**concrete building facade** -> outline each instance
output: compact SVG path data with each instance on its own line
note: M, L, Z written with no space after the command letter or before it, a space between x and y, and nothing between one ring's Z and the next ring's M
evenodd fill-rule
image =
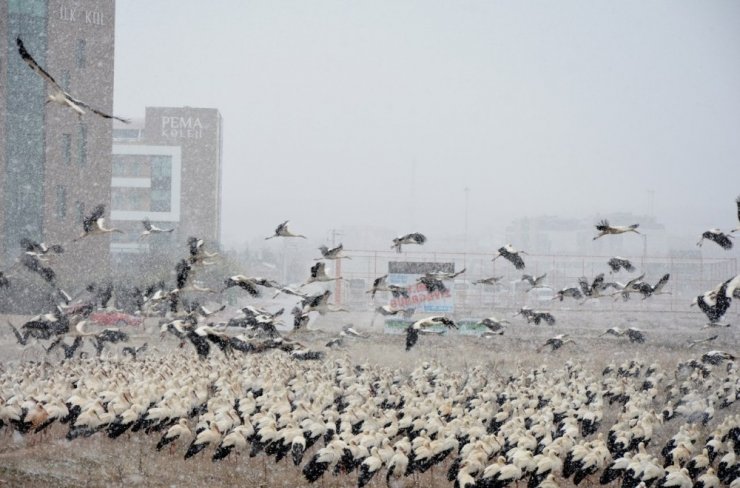
M153 254L184 254L186 239L191 236L204 239L211 249L218 247L220 238L221 206L222 119L218 110L206 108L146 107L144 122L132 126L116 125L113 134L113 163L111 183L111 217L114 225L125 232L111 242L111 258L115 268L124 267L133 262L149 259ZM141 221L146 218L161 228L175 228L171 234L140 238L143 227Z
M110 196L111 122L92 113L79 116L72 110L54 103L46 103L50 86L20 58L15 38L20 38L31 55L68 92L99 110L111 113L113 102L115 0L8 0L0 2L0 118L0 259L5 266L19 254L19 238L26 237L49 243L68 243L81 232L82 216L100 203L108 204ZM69 247L55 269L61 278L87 275L103 271L108 262L108 244L106 240L86 239Z

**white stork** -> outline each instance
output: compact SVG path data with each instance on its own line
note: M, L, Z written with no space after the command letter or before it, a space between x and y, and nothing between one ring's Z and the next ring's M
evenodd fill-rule
M402 245L407 244L413 244L422 245L426 242L427 238L423 234L419 233L412 233L394 238L391 248L396 250L397 254L402 252Z
M410 350L416 343L421 332L435 326L442 325L448 328L458 328L453 320L443 316L432 316L430 317L424 318L417 321L410 325L406 330L406 351Z
M737 216L739 223L740 221L740 197L739 195L736 199L737 211ZM740 224L739 226L732 230L731 232L733 233L739 231L740 231Z
M524 251L519 251L514 248L510 243L498 249L497 254L493 257L492 261L496 260L499 257L503 257L514 265L516 269L520 270L525 268L525 263L519 254L528 254Z
M607 263L611 269L613 273L617 272L621 269L631 272L635 270L634 266L628 259L618 256L616 256L609 259Z
M614 235L623 233L632 232L639 234L641 233L635 229L639 228L639 224L634 224L627 226L611 226L605 218L595 226L599 233L593 240L595 240L605 235L609 235L610 234Z
M75 242L81 239L89 236L113 233L123 233L122 230L115 228L105 228L105 220L103 217L105 210L105 205L99 203L93 210L90 215L84 218L83 223L83 233L72 241Z
M717 228L713 228L706 231L702 234L701 239L697 242L697 246L701 247L704 239L706 239L714 242L724 249L729 250L733 248L733 243L730 239L735 237L731 234L726 234Z
M71 95L62 88L49 73L44 70L34 59L26 49L20 37L16 37L16 42L20 56L27 63L29 67L48 83L52 86L52 91L48 96L48 102L54 102L61 105L69 107L76 112L80 117L85 114L86 109L104 118L113 119L126 123L130 123L129 120L105 113L92 107Z
M352 259L348 256L341 255L344 246L340 243L337 247L329 248L327 246L323 245L318 248L322 254L322 258L315 258L315 260L326 259L330 260L345 259Z
M484 278L477 280L473 281L472 284L494 285L495 286L502 278L503 280L503 276L494 276L492 277Z
M525 281L529 283L531 287L526 291L528 292L536 288L541 288L545 287L544 282L545 277L546 279L547 273L534 277L528 274L523 274L521 280L521 281Z
M174 230L174 228L164 229L160 228L155 225L153 225L149 219L145 218L142 222L144 229L139 238L142 239L150 235L156 234L167 233L172 233Z
M264 238L267 240L276 237L297 237L306 239L306 236L299 234L294 234L288 229L288 225L289 221L287 220L282 223L278 225L275 231L274 235Z

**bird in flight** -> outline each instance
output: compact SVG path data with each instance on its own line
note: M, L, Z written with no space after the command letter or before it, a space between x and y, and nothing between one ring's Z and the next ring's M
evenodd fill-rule
M606 219L604 219L595 226L599 233L593 240L595 240L605 235L614 234L614 235L629 232L633 232L639 234L641 233L635 229L639 228L639 224L634 224L627 226L611 226Z
M276 227L274 235L264 238L267 240L276 237L298 237L306 239L304 235L299 234L295 234L289 231L288 226L288 219Z
M105 113L92 107L84 102L75 98L67 92L56 82L54 78L39 65L26 49L20 37L16 37L16 42L20 56L28 65L28 66L52 86L52 91L48 96L48 102L54 102L64 106L65 105L77 112L80 117L85 114L86 109L104 118L113 119L126 123L130 123L129 120Z
M613 273L617 272L621 269L631 272L635 270L634 266L628 259L616 256L609 259L607 263L611 269Z
M141 222L145 230L140 234L139 240L153 234L168 233L172 233L174 230L174 228L167 229L163 229L156 226L152 224L148 218L146 218Z
M736 199L737 211L737 216L739 223L740 221L740 197L739 195ZM739 231L740 231L740 224L739 226L732 230L731 232L733 233Z
M509 244L498 249L497 254L493 257L492 261L496 260L499 257L503 257L514 265L516 269L520 270L525 268L525 263L519 254L527 254L526 252L517 250L510 244Z
M123 231L115 228L105 228L105 220L103 216L105 209L105 205L99 203L93 210L91 214L84 218L83 223L83 233L72 241L75 242L85 237L110 233L123 233Z
M323 245L318 248L322 254L322 258L315 258L315 260L328 259L328 260L347 259L352 259L348 256L341 255L344 246L340 243L337 247L329 248L327 246Z
M725 250L729 250L733 248L733 243L730 239L735 237L731 234L726 234L719 229L715 228L703 232L701 239L697 242L697 246L701 247L704 239L712 241L716 243Z
M396 250L397 253L402 253L402 244L415 244L422 245L426 242L427 238L423 234L419 233L412 233L405 235L394 238L391 248Z

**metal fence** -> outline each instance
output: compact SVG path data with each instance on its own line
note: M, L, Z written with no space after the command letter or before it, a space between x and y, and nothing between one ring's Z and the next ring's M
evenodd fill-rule
M580 310L590 312L616 310L631 312L653 311L660 312L686 312L698 309L689 307L692 299L738 273L736 258L711 259L643 256L635 257L626 256L637 269L631 273L624 271L612 274L607 262L611 256L537 255L524 255L526 269L519 271L502 258L492 261L493 254L413 251L400 253L371 250L344 250L351 259L336 260L334 273L344 279L337 282L334 300L358 310L388 303L387 293L378 294L373 302L367 292L374 279L388 272L388 263L392 261L454 263L455 271L466 270L452 282L447 283L454 297L456 315L475 315L499 308L515 310L525 305L534 308ZM645 272L644 281L654 285L666 272L671 274L665 289L669 294L655 295L644 301L639 294L624 302L618 297L607 297L582 303L567 298L562 302L551 299L558 290L571 286L578 286L577 279L584 276L590 281L600 273L605 273L605 281L618 281L623 283ZM530 286L521 280L524 273L536 276L547 272L545 283L549 288L526 291ZM498 286L472 284L476 280L493 276L503 276ZM740 307L732 307L729 315L740 316Z

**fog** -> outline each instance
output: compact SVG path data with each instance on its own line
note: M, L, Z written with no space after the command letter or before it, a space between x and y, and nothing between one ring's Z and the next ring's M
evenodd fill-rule
M697 236L706 228L735 226L734 203L740 179L740 63L740 5L735 2L429 2L266 2L221 1L206 7L202 2L182 0L163 2L126 1L116 3L114 113L129 117L143 117L144 106L186 106L219 108L223 116L223 241L227 247L270 235L277 223L290 218L291 226L317 240L328 240L328 229L371 226L389 234L423 231L431 238L464 232L467 193L470 234L498 235L513 219L549 215L580 219L621 212L653 216L671 232Z

